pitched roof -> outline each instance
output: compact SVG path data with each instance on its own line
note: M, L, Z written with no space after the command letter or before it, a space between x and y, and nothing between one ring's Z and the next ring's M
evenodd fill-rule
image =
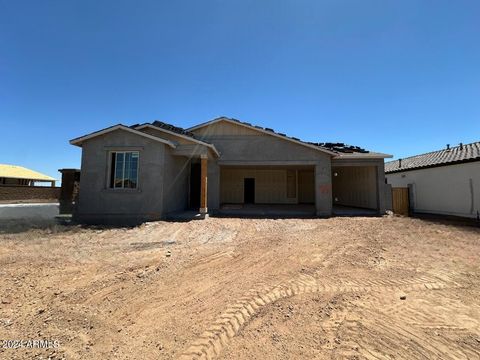
M162 139L158 137L142 132L131 127L126 126L121 124L118 124L92 133L70 140L70 144L79 146L81 147L83 142L86 140L120 129L131 133L164 143L168 145L173 148L177 146L169 140Z
M212 150L217 156L221 156L217 150L214 145L207 142L203 140L196 138L195 134L182 128L166 123L157 120L152 123L138 124L131 126L132 129L140 130L147 127L151 128L155 128L168 133L182 137L199 144L206 146Z
M311 144L325 148L326 148L333 151L341 153L368 153L370 152L358 146L346 145L348 144L340 143L320 142L321 143L308 142Z
M269 128L265 128L258 126L250 124L252 123L243 122L237 119L225 117L222 116L206 122L196 125L186 130L190 131L195 130L221 121L225 121L246 127L254 130L274 136L282 138L289 141L293 142L327 153L331 155L336 155L333 151L310 143L304 142L297 138L289 137L283 133L276 133L273 129Z
M194 133L187 130L181 127L180 127L167 123L157 120L156 120L151 123L133 124L135 125L129 126L134 129L139 129L144 127L149 126L157 128L162 129L168 132L189 137L195 139L196 137Z
M295 137L290 137L283 133L277 132L270 128L265 128L235 119L224 117L219 117L214 119L186 129L179 127L157 120L152 123L136 124L128 127L124 125L120 124L107 128L70 140L70 144L81 146L82 142L89 139L118 129L122 129L131 132L166 143L172 147L176 146L173 142L165 139L139 131L146 127L156 128L171 134L186 138L197 143L209 147L217 156L221 156L214 145L202 139L199 139L192 130L198 129L220 121L224 121L236 124L289 141L326 153L338 159L368 158L373 159L379 159L391 157L391 155L369 151L357 146L347 145L343 143L315 142L309 142L303 141Z
M4 164L0 164L0 178L12 178L33 180L40 181L55 181L56 179L44 174L35 171L21 166Z
M350 157L349 155L353 154L357 157L382 158L391 157L391 155L371 152L356 146L347 145L342 143L318 143L302 141L299 138L287 136L286 134L278 132L270 128L266 128L232 118L222 116L214 119L194 126L186 130L190 131L195 130L221 121L225 121L233 123L274 136L282 138L289 141L325 152L335 157L342 158Z
M475 142L470 144L461 144L458 146L409 157L385 163L385 173L391 173L417 169L442 166L474 161L480 161L480 142Z

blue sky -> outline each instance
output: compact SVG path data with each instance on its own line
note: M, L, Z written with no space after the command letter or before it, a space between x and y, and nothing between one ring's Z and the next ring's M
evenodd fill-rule
M81 150L67 143L69 139L118 123L131 124L158 119L185 127L223 115L268 127L309 141L339 141L403 157L440 148L448 143L480 141L480 1L407 0L389 1L296 0L138 1L25 1L0 0L0 162L23 165L59 178L58 167L79 167Z

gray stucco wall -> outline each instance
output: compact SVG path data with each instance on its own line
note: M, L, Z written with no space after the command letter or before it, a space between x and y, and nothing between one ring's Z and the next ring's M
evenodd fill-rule
M329 157L328 160L318 161L315 166L315 195L316 215L321 217L328 216L332 215L332 194L331 171L331 162Z
M302 162L330 161L330 155L314 149L311 149L305 146L297 144L275 137L267 135L257 136L213 136L204 138L209 142L213 143L221 155L220 162L222 164L228 163L230 165L241 164L245 162L267 162L285 164L291 162L295 163Z
M332 212L331 158L329 154L269 135L218 135L212 134L208 136L203 135L202 139L214 144L220 153L219 165L238 166L304 165L315 166L315 188L316 210L318 216L330 216ZM210 209L216 209L219 204L219 187L215 185L220 182L220 172L217 166L209 165L209 187L208 204Z
M214 212L220 208L220 168L218 164L217 159L210 158L208 159L207 176L208 191L207 194L207 201L208 209Z
M165 145L159 142L121 130L117 130L107 134L85 141L82 146L82 161L81 170L82 174L80 186L79 201L75 215L77 220L88 223L117 223L122 224L139 222L150 219L159 219L163 213L163 193ZM109 151L139 150L139 172L138 189L126 190L108 188Z

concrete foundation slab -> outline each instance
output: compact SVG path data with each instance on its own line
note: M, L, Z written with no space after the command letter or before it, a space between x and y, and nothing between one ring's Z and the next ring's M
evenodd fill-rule
M292 204L223 204L215 214L215 216L232 217L252 217L297 218L302 218L315 217L315 205L301 204L302 205Z
M368 209L364 208L350 207L348 206L334 205L332 211L333 215L336 216L378 216L379 214L377 210Z

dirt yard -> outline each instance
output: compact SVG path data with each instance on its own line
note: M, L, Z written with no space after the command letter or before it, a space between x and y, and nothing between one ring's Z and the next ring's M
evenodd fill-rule
M32 349L27 347L0 349L0 359L62 358L71 359L185 359L198 358L241 359L394 359L480 359L480 228L408 218L384 217L380 218L346 218L289 220L211 219L183 223L157 222L130 229L110 229L66 227L10 233L0 230L0 338L5 348L5 340L57 340L59 346L52 349Z

